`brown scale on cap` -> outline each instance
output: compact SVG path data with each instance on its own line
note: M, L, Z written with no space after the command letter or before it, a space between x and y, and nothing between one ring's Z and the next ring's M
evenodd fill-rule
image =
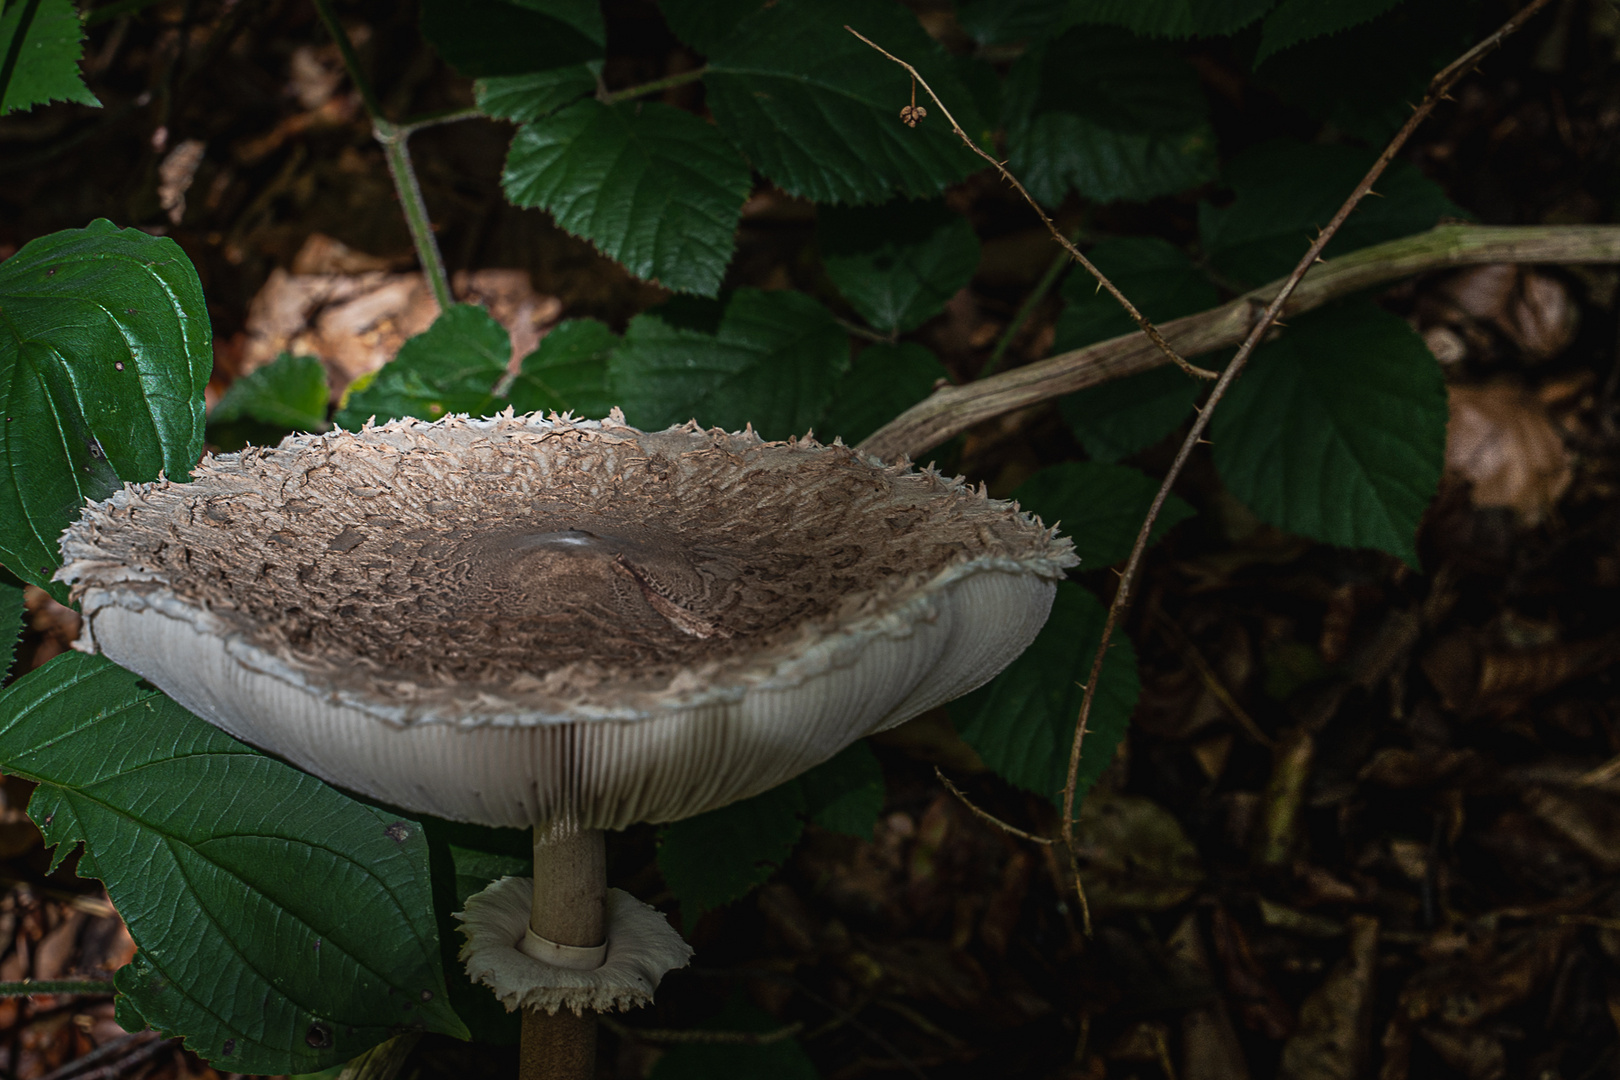
M659 691L693 670L718 674L861 613L883 611L885 600L968 559L1048 557L1057 571L1074 561L1066 543L1005 504L927 471L877 465L848 448L686 427L644 434L614 418L599 424L506 417L495 421L401 422L353 433L292 437L276 448L206 459L190 484L150 484L115 498L75 526L66 543L82 587L115 566L123 588L170 590L184 603L209 610L226 629L283 656L335 686L405 682L556 700L591 698L593 689Z

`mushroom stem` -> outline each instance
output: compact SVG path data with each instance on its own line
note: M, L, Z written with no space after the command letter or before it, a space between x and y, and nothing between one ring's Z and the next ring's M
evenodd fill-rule
M604 944L606 875L604 839L600 829L580 829L571 823L556 822L535 827L533 904L529 924L534 934L558 945L587 949ZM523 1010L519 1075L522 1080L587 1080L594 1075L596 1030L594 1014L575 1014L563 1008L552 1014L536 1009Z

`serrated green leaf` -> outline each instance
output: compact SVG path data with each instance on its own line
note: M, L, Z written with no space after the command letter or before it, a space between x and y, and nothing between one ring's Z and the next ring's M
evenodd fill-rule
M1140 471L1125 466L1095 462L1068 462L1039 470L1013 492L1012 496L1025 510L1038 514L1046 525L1061 525L1061 532L1072 539L1083 568L1094 569L1115 564L1127 558L1160 483ZM1156 520L1149 542L1158 542L1173 526L1195 515L1194 509L1177 495L1170 494Z
M1203 388L1201 383L1168 366L1107 383L1059 399L1060 411L1090 456L1097 461L1116 461L1161 440L1183 422ZM1103 241L1087 255L1144 314L1158 324L1213 307L1219 298L1216 289L1182 250L1160 239L1139 237ZM1112 296L1099 291L1093 277L1076 269L1065 280L1060 293L1066 303L1055 330L1053 352L1072 350L1136 331L1136 327Z
M689 1043L675 1046L658 1057L650 1075L652 1080L817 1080L820 1075L796 1039L782 1038L754 1045L730 1043ZM735 996L704 1028L714 1031L764 1033L778 1030L782 1025L762 1010Z
M1070 15L1077 22L1118 26L1140 35L1177 38L1227 35L1243 28L1262 16L1278 0L1070 0Z
M185 477L201 456L204 432L203 390L213 366L209 318L196 271L174 241L98 221L83 229L60 231L32 241L0 265L0 477L0 560L19 576L67 602L66 586L49 581L60 561L57 539L88 499L103 499L125 483L154 480L162 470L176 479Z
M825 203L875 203L895 194L927 198L984 165L952 132L943 118L931 115L913 130L899 120L899 111L911 102L911 80L905 71L845 31L845 23L916 66L950 108L970 136L988 144L990 129L952 70L951 60L922 30L913 15L889 0L779 0L743 20L712 51L705 76L706 102L721 129L761 171L786 192Z
M1007 44L1046 37L1069 19L1071 6L1068 0L960 0L956 5L958 26L982 45Z
M1212 267L1241 284L1256 285L1291 272L1321 227L1325 226L1374 161L1374 152L1342 145L1323 145L1273 141L1243 152L1227 165L1225 180L1237 195L1231 204L1219 210L1207 203L1200 204L1200 236ZM1412 164L1396 160L1377 183L1377 196L1364 199L1327 246L1323 255L1328 258L1362 247L1426 230L1446 215L1463 215L1437 185L1423 177Z
M1111 381L1059 399L1059 412L1093 461L1116 462L1158 442L1182 425L1205 386L1169 364L1146 372Z
M825 308L803 293L741 289L722 302L670 303L633 318L610 362L610 384L630 423L650 431L696 418L702 425L738 429L749 423L768 439L806 433L825 412L838 378L848 366L849 347L845 333Z
M678 39L706 56L734 31L739 22L762 7L766 0L661 0L659 7L668 26Z
M561 227L588 240L640 278L657 281L670 289L710 296L717 294L733 249L736 224L752 183L748 167L715 129L689 113L656 103L624 103L612 106L588 98L521 129L513 142L502 181L509 200L519 206L539 206L549 211Z
M930 350L919 344L907 342L896 345L879 343L865 346L836 386L831 404L815 428L819 438L828 442L839 436L848 446L859 443L901 413L926 398L940 379L949 379L949 373Z
M19 0L5 4L0 19L0 68L11 51L25 15L32 16L17 51L17 60L7 83L0 87L0 115L59 100L100 107L100 102L86 87L79 70L82 48L83 31L80 17L70 0L40 0L37 6Z
M290 431L319 432L327 428L326 417L330 396L325 370L318 358L283 353L275 361L232 382L208 418L210 424L221 424L248 419Z
M817 235L823 266L842 295L871 326L892 333L912 330L944 310L947 300L971 281L979 261L980 243L969 222L937 201L922 202L900 199L875 207L822 207L817 214Z
M351 393L333 420L337 427L355 430L374 417L378 423L407 416L432 421L453 412L477 416L490 415L504 407L492 393L510 363L510 340L506 330L481 307L459 303L440 315L426 331L406 341L394 359L377 372L372 381Z
M38 783L28 809L59 859L81 841L85 846L78 872L102 880L140 950L115 978L128 1012L167 1034L184 1034L188 1046L220 1067L256 1073L306 1072L348 1059L410 1024L465 1038L466 1029L448 1006L427 881L427 847L418 824L353 801L318 780L237 742L103 658L72 652L29 674L0 694L0 769Z
M600 60L604 56L605 28L597 0L421 0L420 25L423 34L451 66L464 76L475 78L518 75Z
M517 75L488 77L475 81L475 96L479 109L489 116L524 123L547 116L596 89L601 62L593 62Z
M810 821L824 829L868 840L873 838L876 822L884 804L886 788L881 766L867 742L860 741L852 744L830 760L802 774L796 781L803 788L805 807Z
M1364 299L1334 305L1296 319L1278 339L1262 345L1217 411L1211 425L1214 462L1226 488L1261 519L1283 529L1327 543L1384 550L1417 567L1414 533L1437 488L1442 470L1448 410L1443 378L1437 361L1407 322Z
M571 412L577 416L592 418L606 417L614 403L608 390L609 359L620 338L604 325L588 319L564 321L546 334L535 351L523 360L519 374L513 382L509 394L510 404L520 413L539 411Z
M15 651L24 627L25 606L23 588L0 581L0 684L4 681L15 660Z
M757 796L667 826L661 831L657 861L666 883L681 905L684 920L689 930L701 914L733 902L766 880L789 857L803 830L806 807L804 789L795 779Z
M1275 53L1307 40L1332 34L1370 21L1400 4L1404 0L1345 0L1332 4L1323 4L1316 0L1282 0L1264 21L1260 47L1254 61L1257 66Z
M1062 581L1049 620L1034 643L991 683L947 706L959 733L997 774L1015 785L1060 803L1078 712L1106 615L1102 604L1081 586ZM1116 630L1101 673L1101 681L1090 718L1077 783L1077 798L1087 792L1109 763L1128 726L1139 692L1135 653L1129 640Z
M1025 53L1009 75L1007 102L1012 169L1038 201L1056 206L1071 188L1095 201L1144 200L1180 191L1212 179L1216 173L1215 141L1201 87L1189 63L1162 46L1115 31L1086 28L1069 31L1051 43Z
M1432 76L1473 42L1477 0L1405 0L1390 11L1370 21L1329 36L1308 40L1269 57L1256 71L1256 82L1297 108L1353 137L1380 146L1409 118Z

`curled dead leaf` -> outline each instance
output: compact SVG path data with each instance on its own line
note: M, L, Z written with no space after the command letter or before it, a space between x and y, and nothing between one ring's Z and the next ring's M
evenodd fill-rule
M1501 383L1484 386L1454 386L1449 388L1450 414L1445 455L1446 467L1472 482L1471 500L1476 507L1505 507L1513 509L1527 525L1539 523L1568 489L1574 476L1571 459L1558 430L1541 402L1522 387Z

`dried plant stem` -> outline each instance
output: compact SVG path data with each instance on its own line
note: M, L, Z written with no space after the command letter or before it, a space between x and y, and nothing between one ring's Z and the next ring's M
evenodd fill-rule
M937 764L934 771L941 784L965 806L976 817L1009 834L1037 844L1048 845L1053 843L1052 839L1032 834L1003 821L976 805L950 780L945 776Z
M1524 226L1444 225L1423 233L1372 246L1314 265L1285 302L1281 312L1284 319L1365 289L1436 269L1493 262L1561 264L1620 263L1620 225ZM860 443L861 449L888 460L919 456L977 423L1069 393L1161 366L1166 360L1143 336L1134 332L960 386L943 387ZM1237 346L1251 332L1261 314L1281 292L1287 279L1279 279L1215 308L1163 324L1162 331L1186 356Z
M906 70L924 89L950 124L955 134L978 156L992 165L998 172L1023 198L1034 211L1058 243L1096 279L1122 307L1147 337L1160 349L1167 358L1188 374L1203 379L1216 379L1216 373L1190 364L1170 344L1159 331L1124 295L1056 226L1051 219L1010 171L969 137L928 83L912 65L890 53L846 24L844 28L857 38Z
M751 1032L722 1030L643 1028L634 1027L600 1016L597 1023L623 1040L652 1044L745 1045L767 1045L795 1037L803 1031L805 1024L797 1021L768 1032Z
M1331 239L1389 165L1401 147L1456 82L1481 57L1551 1L1532 0L1500 28L1446 68L1432 81L1424 98L1311 245L1254 324L1197 415L1147 513L1108 612L1086 684L1071 749L1061 817L1062 838L1072 866L1079 866L1072 819L1079 767L1088 722L1111 634L1129 604L1131 593L1154 524L1173 485L1203 435L1221 399L1244 368L1258 343L1279 317L1288 300Z

